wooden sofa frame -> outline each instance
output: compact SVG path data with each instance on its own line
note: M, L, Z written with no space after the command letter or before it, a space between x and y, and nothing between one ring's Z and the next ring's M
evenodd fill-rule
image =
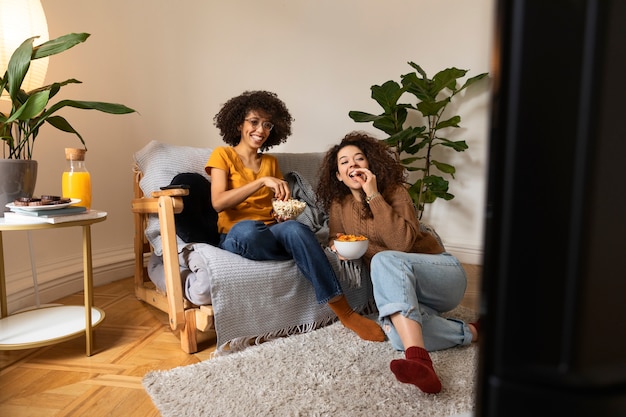
M214 329L214 314L212 306L208 305L198 306L194 305L184 298L178 258L174 254L178 254L174 215L183 211L183 202L182 197L188 194L188 190L180 189L156 191L149 197L145 197L139 185L142 176L142 172L134 172L134 198L131 203L131 209L134 215L134 251L135 257L134 280L135 295L139 299L168 314L170 328L175 332L179 333L182 350L188 353L194 353L198 351L198 332L206 332ZM152 248L144 235L149 214L157 214L159 219L161 237L163 249L163 260L166 290L165 294L153 284L148 275L146 264L146 256L152 253Z

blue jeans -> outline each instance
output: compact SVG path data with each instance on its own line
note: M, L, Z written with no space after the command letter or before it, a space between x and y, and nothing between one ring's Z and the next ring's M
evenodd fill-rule
M464 295L467 283L465 272L460 263L454 256L448 253L436 254L422 254L393 251L382 251L373 256L371 263L371 275L375 300L384 331L395 349L402 351L406 348L403 344L389 317L397 312L421 324L426 351L433 351L472 343L472 334L466 323L456 319L444 318L440 314L457 307Z
M336 296L343 293L334 271L323 250L312 231L305 225L293 220L278 223L268 226L261 221L243 220L234 225L228 233L221 235L220 248L253 260L286 260L293 259L301 272L312 284L319 304L324 304Z

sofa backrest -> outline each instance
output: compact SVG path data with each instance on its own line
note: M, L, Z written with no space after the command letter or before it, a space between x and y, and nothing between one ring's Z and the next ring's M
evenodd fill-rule
M177 174L188 172L197 172L207 177L204 168L212 151L212 148L205 148L174 145L156 141L152 141L143 148L135 153L134 158L139 170L143 175L140 186L145 196L149 196L151 192L156 191L162 186L168 185ZM298 171L314 188L317 184L319 166L324 156L323 152L297 153L270 153L278 159L283 176L292 171Z
M321 152L299 153L270 153L270 154L276 157L283 175L296 170L300 175L310 183L314 190L317 185L319 176L319 167L325 154Z
M149 197L152 192L159 190L160 187L168 185L177 174L192 172L200 173L208 179L208 177L204 171L204 167L212 150L209 148L205 148L182 146L169 144L153 140L134 154L134 161L142 175L140 186L145 196Z

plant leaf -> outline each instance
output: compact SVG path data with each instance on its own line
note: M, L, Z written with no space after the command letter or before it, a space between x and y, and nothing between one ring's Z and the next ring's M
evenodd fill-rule
M412 145L405 149L404 152L410 154L415 154L427 146L429 142L428 139L424 139L414 145Z
M30 65L30 60L33 49L33 42L36 37L31 37L23 42L13 53L9 61L5 77L7 78L8 82L7 86L9 90L10 96L12 101L16 99Z
M460 127L459 124L461 121L461 117L457 115L456 115L447 120L437 123L436 128L437 130L448 127L456 127L456 128Z
M424 186L421 197L421 201L417 201L419 194L420 187L413 188L412 186L409 192L412 196L414 201L421 206L432 203L438 198L442 198L446 200L454 199L454 195L447 192L448 182L442 178L437 176L427 176L422 183L420 181L419 187Z
M406 110L402 109L398 109L396 114L388 115L384 115L372 123L374 127L383 131L388 135L393 135L397 133L401 129L403 124L406 119Z
M84 42L91 35L87 33L70 33L48 41L42 44L32 48L32 59L38 59L58 54L77 45L78 44Z
M21 120L25 121L31 119L40 114L47 104L49 100L49 91L41 91L30 96L22 106L17 109L7 120L7 123L12 122L16 120Z
M62 82L56 82L52 84L40 87L29 92L30 94L41 91L48 90L50 91L50 99L54 97L60 90L61 87L70 84L82 84L82 82L78 80L74 79L69 79Z
M82 144L85 146L85 143L82 137L69 123L66 119L60 116L49 116L46 120L49 124L62 131L76 134L79 138Z
M449 174L454 178L454 174L456 171L455 167L449 164L433 160L432 159L431 163L438 169L442 172Z
M409 167L416 161L425 159L425 157L410 157L408 158L404 158L400 161L402 165L408 168Z
M416 140L417 136L414 132L412 128L407 128L391 136L396 144L397 149L399 153L405 152L405 150L414 144Z
M463 77L468 71L452 67L445 69L437 73L433 78L433 87L437 94L445 88L447 88L452 91L456 91L457 79Z
M419 100L428 102L436 100L436 95L432 95L430 81L431 80L418 78L416 73L409 73L401 76L402 84L405 90L410 93L416 96Z
M488 73L483 73L476 76L469 78L465 83L457 92L462 90L468 87L474 83L488 76Z
M371 96L383 109L385 113L394 113L399 99L404 92L404 90L397 82L390 80L381 85L382 86L375 85L371 87Z
M356 122L373 122L384 116L379 116L359 111L350 111L348 114L350 118L354 120Z
M423 101L417 104L417 110L421 112L424 117L432 116L436 116L440 111L444 109L450 101L449 97L443 100L439 101Z
M426 72L418 65L413 62L408 62L408 64L412 67L418 72L422 75L422 78L427 79L428 78Z
M136 111L124 105L104 102L83 101L67 100L63 100L56 103L46 110L42 116L43 117L47 117L63 107L71 107L88 110L96 110L111 114L126 114L135 112Z
M440 176L434 175L429 175L429 176L424 177L423 182L431 187L431 188L439 190L447 191L449 182L447 180Z
M462 152L468 149L469 148L466 142L462 140L463 141L451 141L447 139L438 137L437 139L441 141L437 144L439 145L448 147L453 149L458 152Z

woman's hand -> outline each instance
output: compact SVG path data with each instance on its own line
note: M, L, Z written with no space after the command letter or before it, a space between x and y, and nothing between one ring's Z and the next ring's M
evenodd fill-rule
M337 257L341 260L347 260L347 259L340 255L337 251L334 242L334 238L330 243L330 248L332 252L336 254ZM336 238L338 238L343 235L345 234L341 233L336 233Z
M288 200L291 196L291 192L289 187L287 181L273 177L263 177L263 185L269 188L273 191L275 198L281 200Z
M276 198L284 200L290 198L291 194L287 181L269 176L259 178L242 186L236 188L230 189L226 171L216 168L212 168L211 173L211 198L214 209L218 212L234 207L247 199L252 195L264 187L269 187L273 192Z
M377 193L378 191L376 180L376 176L367 168L357 168L354 170L355 174L354 179L361 184L363 192L368 196L372 195Z
M280 216L274 212L274 217L278 223L290 220L292 220L292 218L288 217Z

